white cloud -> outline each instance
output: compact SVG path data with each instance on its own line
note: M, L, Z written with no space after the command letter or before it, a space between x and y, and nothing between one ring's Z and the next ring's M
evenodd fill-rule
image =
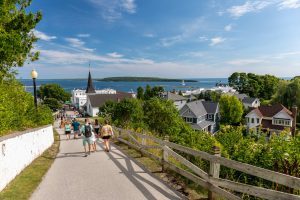
M107 55L114 58L120 58L124 56L120 54L119 54L116 52L111 52L113 53L108 53Z
M152 33L145 33L143 36L145 37L152 38L156 37L156 35Z
M163 38L160 40L160 44L165 47L168 47L173 45L179 43L183 42L198 35L198 33L200 30L204 30L206 28L206 24L204 18L202 17L200 18L199 18L190 23L186 24L181 27L181 33L177 35Z
M280 2L278 6L280 10L281 9L293 9L300 8L300 0L282 0L282 2Z
M227 64L238 66L252 65L253 64L262 63L265 61L258 59L235 59L237 60L232 60L227 62Z
M123 58L123 55L116 53L116 52L105 55L99 55L95 53L86 51L84 52L67 51L67 50L61 51L63 50L56 50L38 49L38 52L39 50L41 54L40 59L40 61L44 63L59 65L74 64L83 64L89 61L113 64L116 63L138 64L153 64L154 62L153 60L142 58Z
M273 1L259 0L255 0L257 1L246 1L243 5L233 6L226 11L229 12L231 16L236 17L240 17L248 13L253 12L257 12L274 3Z
M227 24L224 28L225 31L231 31L232 29L232 25L230 23L228 26Z
M78 34L77 37L86 38L90 37L92 35L88 34Z
M50 36L42 32L35 29L34 28L33 32L36 37L40 39L45 41L49 41L53 40L57 38L56 36Z
M211 38L211 41L210 46L214 46L224 42L226 39L222 37L213 37L215 38Z
M201 36L199 37L198 38L199 43L200 42L204 42L210 40L205 36Z
M85 42L77 38L65 38L65 39L69 44L72 47L77 48L75 49L91 52L93 52L95 49L86 48L84 45L85 45Z
M186 53L185 52L184 56L193 57L203 57L205 55L204 52L200 51L194 51Z
M90 0L88 1L95 5L97 9L100 9L100 12L103 18L109 22L113 22L121 18L124 12L129 14L133 14L136 13L136 5L135 0Z
M267 7L272 5L276 5L277 6L279 10L286 9L293 9L300 8L300 0L256 0L254 1L247 1L242 5L237 5L230 7L227 11L230 15L236 18L240 17L248 13L253 12L257 12Z
M121 2L124 9L129 13L135 13L136 11L136 7L135 0L122 0Z

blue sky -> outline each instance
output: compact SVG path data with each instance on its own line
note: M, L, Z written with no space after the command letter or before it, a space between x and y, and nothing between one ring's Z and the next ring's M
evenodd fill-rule
M44 18L33 32L40 38L34 49L41 52L40 60L25 66L19 69L19 77L28 78L30 71L34 68L38 71L40 78L86 78L90 61L93 77L124 76L152 76L182 78L227 77L235 71L251 72L259 74L267 73L283 77L290 77L300 74L300 0L204 0L104 0L54 0L42 1L34 0L30 8L32 11L41 10Z

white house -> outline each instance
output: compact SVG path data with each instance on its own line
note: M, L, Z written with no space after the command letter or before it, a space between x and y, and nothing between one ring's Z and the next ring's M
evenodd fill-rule
M246 109L251 108L258 108L260 105L260 100L257 98L245 97L242 101L243 104Z
M72 105L73 105L78 108L80 108L84 106L86 104L87 100L87 94L115 94L117 93L116 90L110 89L95 90L93 84L91 74L89 71L88 81L86 90L84 90L76 89L72 90L71 95L72 93L71 101Z
M165 99L173 101L176 108L179 110L186 104L189 99L180 95L170 92L163 92L160 96Z
M284 130L285 129L289 129L293 135L295 133L296 121L297 111L297 107L293 107L292 111L289 110L282 105L280 104L275 104L271 106L260 106L256 108L251 111L245 116L246 118L247 129L256 132L258 128L260 128L264 131L271 132L280 132Z
M183 106L179 112L180 114L187 123L189 123L194 130L199 130L206 131L212 133L216 133L219 129L219 123L220 117L219 108L219 104L214 102L197 100L198 101L193 101L188 103Z

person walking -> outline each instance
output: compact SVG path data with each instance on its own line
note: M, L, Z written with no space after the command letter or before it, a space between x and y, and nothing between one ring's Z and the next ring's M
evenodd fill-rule
M62 130L65 126L65 121L63 117L61 117L60 127Z
M109 152L110 148L110 145L109 140L113 134L113 130L111 126L109 125L109 121L107 120L105 120L105 125L102 127L101 132L102 139L104 140L105 150L107 152Z
M80 129L79 131L80 127L80 123L75 119L77 118L74 118L72 125L74 133L74 139L77 139L79 134L80 134Z
M99 136L100 125L98 119L95 119L94 128L96 137L98 138Z
M82 126L80 131L83 135L82 139L85 153L85 157L89 154L91 153L92 139L91 141L92 133L93 129L89 122L89 119L85 119L85 124ZM87 155L87 152L86 145L88 145L88 149L89 151Z
M68 141L70 139L71 129L71 125L69 121L67 121L65 125L65 133L67 137Z

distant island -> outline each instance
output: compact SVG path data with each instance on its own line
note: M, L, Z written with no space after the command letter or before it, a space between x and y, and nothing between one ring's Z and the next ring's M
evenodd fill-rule
M161 78L153 77L106 77L108 78L98 79L94 79L97 81L103 81L107 82L111 81L118 82L183 82L181 81L188 82L199 82L196 80L178 79Z

